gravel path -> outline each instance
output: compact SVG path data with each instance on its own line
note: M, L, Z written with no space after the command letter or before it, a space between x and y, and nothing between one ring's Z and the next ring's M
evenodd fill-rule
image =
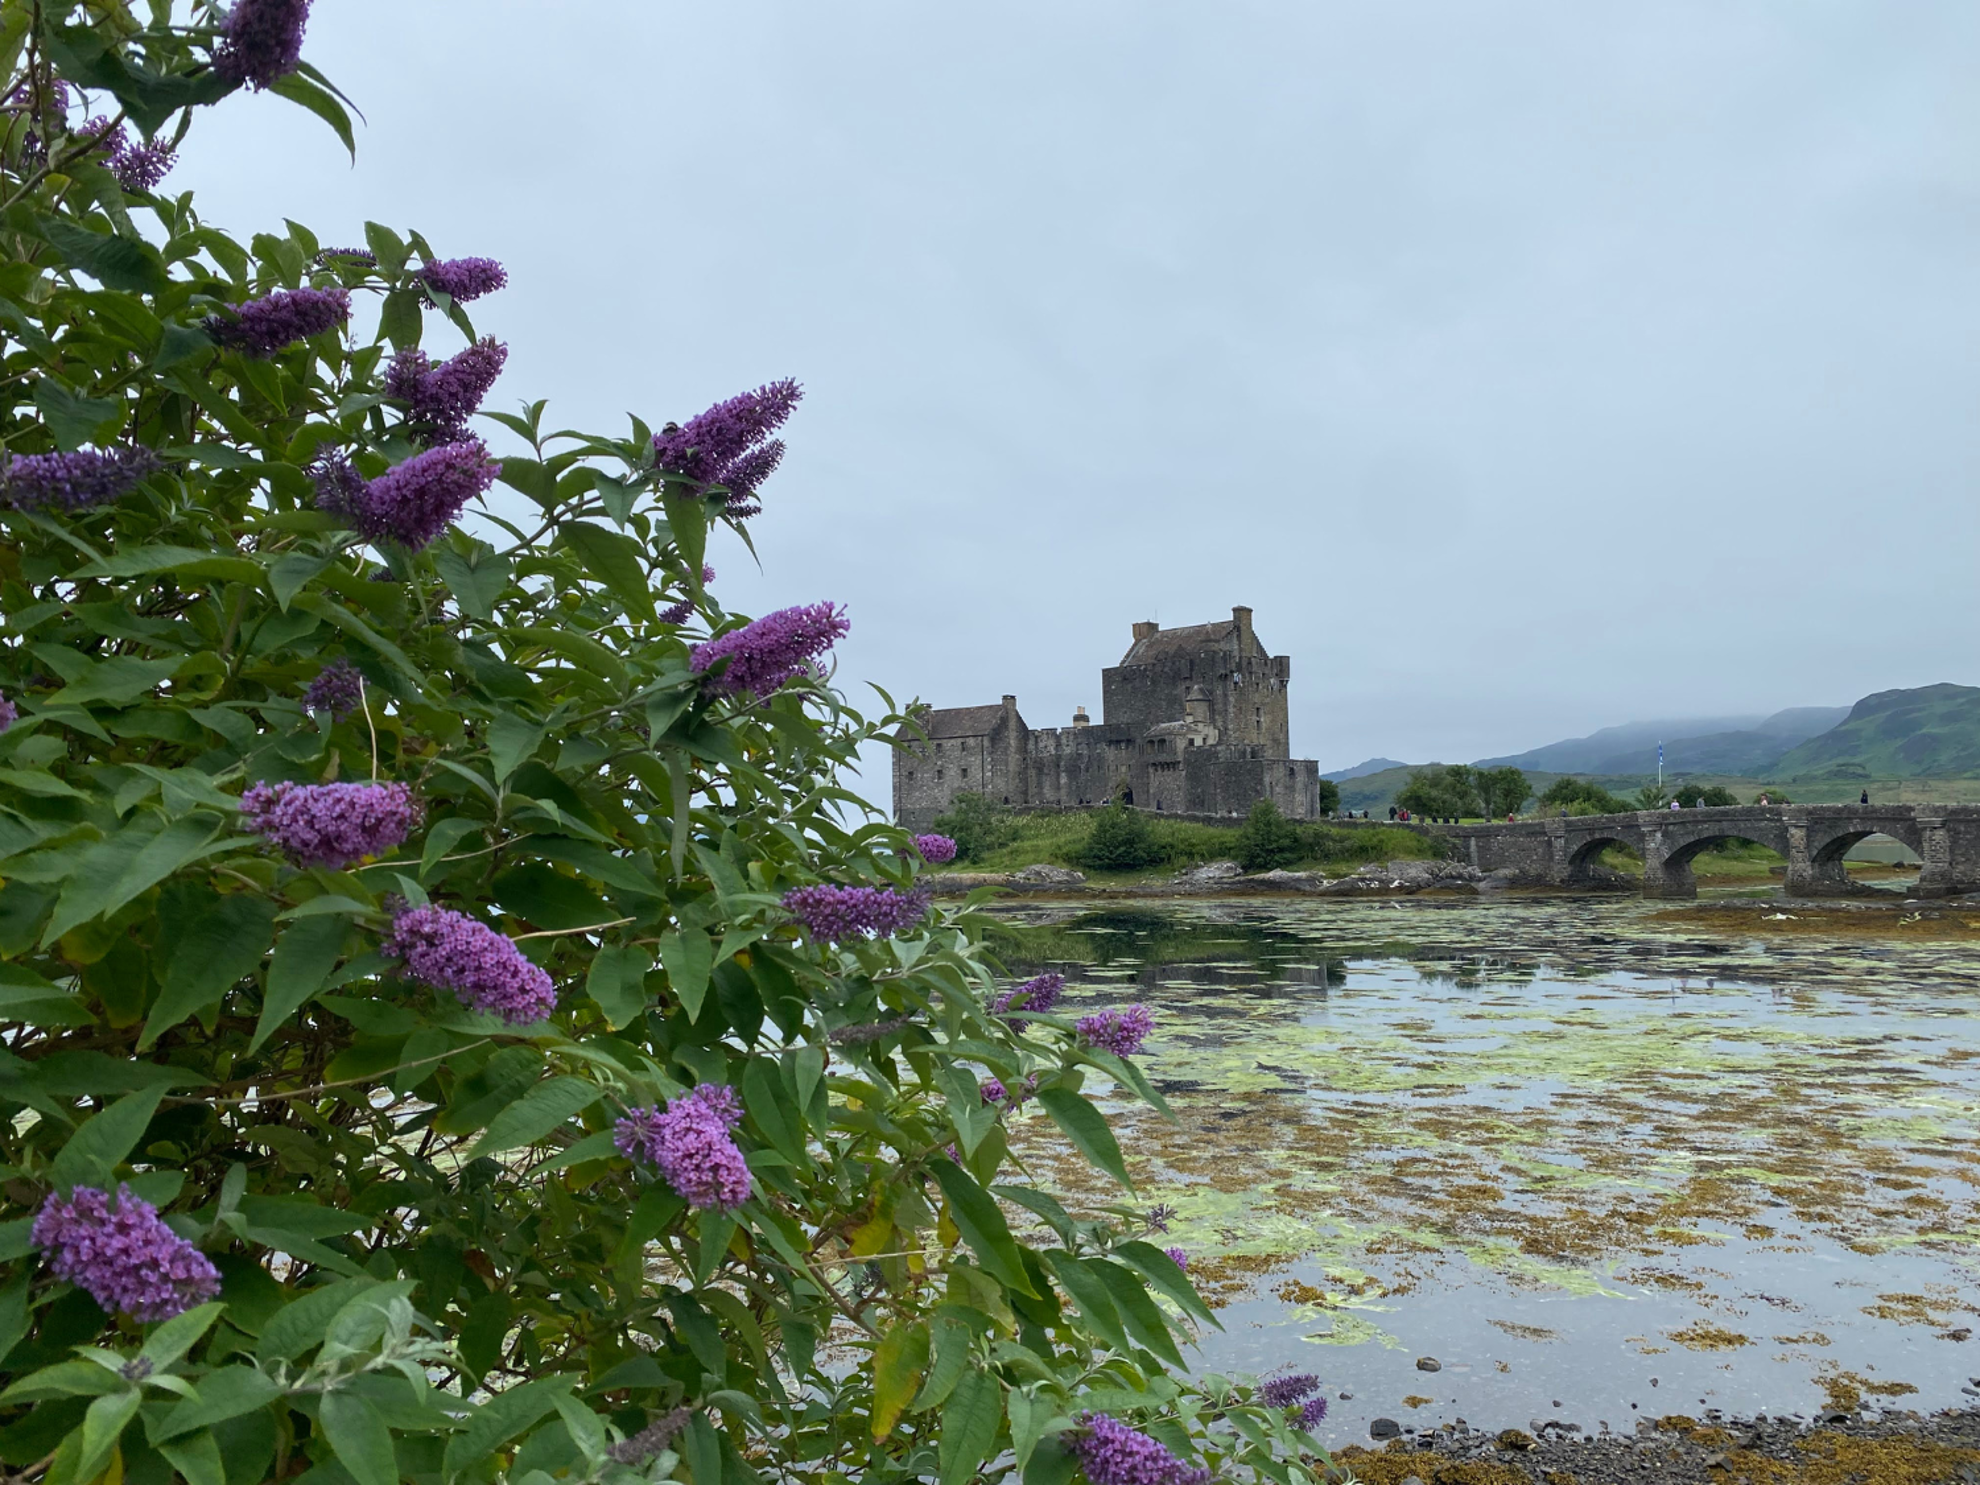
M1352 1477L1376 1485L1686 1485L1980 1485L1980 1410L1960 1409L1928 1416L1895 1411L1872 1416L1833 1414L1814 1422L1788 1418L1729 1418L1710 1412L1703 1418L1674 1415L1640 1424L1634 1434L1603 1433L1592 1436L1551 1420L1532 1432L1511 1429L1496 1435L1455 1425L1370 1447L1348 1447L1333 1455L1341 1479Z

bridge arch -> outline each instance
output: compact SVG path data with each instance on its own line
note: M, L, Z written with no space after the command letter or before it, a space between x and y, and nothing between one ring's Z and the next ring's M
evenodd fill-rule
M1611 831L1597 829L1574 841L1569 848L1564 884L1573 887L1587 887L1597 885L1598 860L1602 853L1611 846L1619 846L1634 855L1641 855L1642 841L1632 832L1620 830Z

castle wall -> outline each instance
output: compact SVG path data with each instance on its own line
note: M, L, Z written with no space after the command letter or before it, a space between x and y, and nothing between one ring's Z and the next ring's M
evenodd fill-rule
M1290 757L1289 697L1290 657L1270 657L1260 648L1240 654L1234 646L1160 653L1145 662L1111 667L1102 672L1103 712L1106 724L1124 726L1136 734L1185 716L1185 696L1192 685L1202 685L1209 692L1212 721L1225 741L1258 747L1271 756Z
M1127 729L1103 726L1036 729L1029 732L1027 804L1070 807L1106 805L1129 778L1135 751L1134 739Z

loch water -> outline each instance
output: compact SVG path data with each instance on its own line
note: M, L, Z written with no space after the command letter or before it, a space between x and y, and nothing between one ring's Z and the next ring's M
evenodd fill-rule
M1594 1432L1676 1412L1814 1416L1837 1407L1943 1409L1980 1397L1980 940L1867 934L1845 921L1742 920L1617 897L1157 901L1119 906L1026 904L1000 910L993 943L1017 972L1063 971L1071 1014L1140 1000L1158 1013L1143 1066L1174 1109L1174 1123L1100 1083L1138 1189L1128 1197L1067 1152L1040 1111L1016 1116L1013 1145L1040 1177L1097 1211L1174 1207L1162 1244L1182 1246L1224 1329L1206 1332L1192 1361L1204 1372L1318 1372L1332 1404L1323 1439L1364 1442L1376 1416L1419 1430L1457 1419L1492 1430L1558 1419Z

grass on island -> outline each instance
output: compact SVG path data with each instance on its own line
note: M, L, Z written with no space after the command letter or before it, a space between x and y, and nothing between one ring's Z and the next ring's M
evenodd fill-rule
M957 861L955 870L975 872L1011 872L1037 863L1083 870L1095 881L1122 882L1162 879L1191 866L1237 858L1239 825L1226 827L1146 816L1162 858L1154 865L1137 871L1096 871L1081 863L1097 811L1061 811L1009 816L1001 844L968 861ZM1303 854L1288 870L1324 870L1341 875L1362 864L1401 859L1439 859L1443 854L1439 844L1412 830L1382 826L1349 827L1310 823L1297 826Z

